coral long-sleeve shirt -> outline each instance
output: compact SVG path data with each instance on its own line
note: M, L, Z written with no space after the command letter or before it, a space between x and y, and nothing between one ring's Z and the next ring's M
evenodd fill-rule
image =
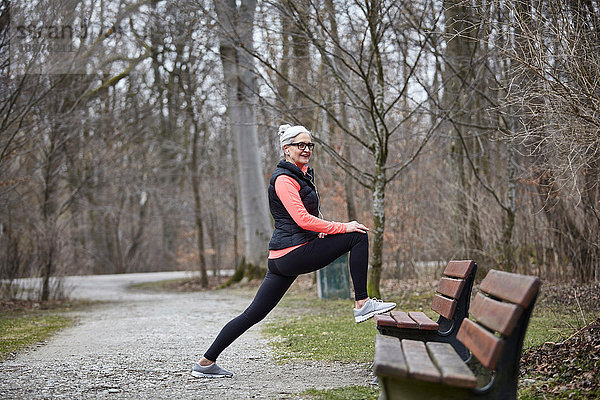
M294 221L303 229L316 232L328 234L338 234L347 232L345 224L337 222L323 220L312 215L307 211L299 195L300 185L294 178L286 175L280 175L275 182L275 192ZM306 243L278 250L270 250L269 255L269 259L273 259L282 257L290 252Z

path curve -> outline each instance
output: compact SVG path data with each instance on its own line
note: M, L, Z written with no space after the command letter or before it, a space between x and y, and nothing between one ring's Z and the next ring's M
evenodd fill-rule
M268 399L300 398L293 395L310 388L330 388L366 384L373 379L365 364L354 365L318 362L277 364L271 355L267 340L260 334L260 324L252 328L236 341L222 355L218 363L236 374L233 379L194 379L189 372L191 365L201 354L224 324L243 310L250 303L251 295L225 290L191 293L168 293L131 290L127 287L133 283L174 278L189 275L184 272L67 277L66 283L74 297L110 301L84 311L73 313L77 320L75 326L61 331L45 344L21 353L14 358L0 362L0 399L83 398L138 399L243 399L247 398Z

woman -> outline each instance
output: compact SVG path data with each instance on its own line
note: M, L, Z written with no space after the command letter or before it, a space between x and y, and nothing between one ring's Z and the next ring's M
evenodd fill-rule
M356 221L344 223L327 221L319 218L319 198L314 182L314 172L308 165L314 146L310 133L302 126L281 125L279 129L280 143L285 159L280 161L270 180L268 191L270 210L274 220L275 227L269 246L268 271L253 301L243 313L225 325L202 359L192 367L192 375L199 377L233 377L232 373L218 366L215 362L220 353L244 332L262 319L274 308L298 275L312 272L324 267L345 253L350 252L350 270L355 293L355 303L354 314L356 323L362 322L378 314L389 311L397 305L368 298L366 289L368 258L368 246L367 227Z

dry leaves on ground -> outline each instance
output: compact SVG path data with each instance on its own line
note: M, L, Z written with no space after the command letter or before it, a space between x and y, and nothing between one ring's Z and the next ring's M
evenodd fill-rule
M596 393L600 392L600 317L560 344L548 342L528 349L523 355L521 361L521 377L528 377L545 382L537 387L543 393L557 393L567 390L580 390L581 392Z

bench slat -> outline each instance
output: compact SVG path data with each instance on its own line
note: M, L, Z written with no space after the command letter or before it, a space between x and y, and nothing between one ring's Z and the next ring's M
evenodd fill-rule
M380 314L374 316L374 319L376 323L376 325L381 326L393 326L393 327L397 326L397 322L390 315L386 314Z
M408 370L402 349L401 343L399 339L391 336L380 335L378 334L375 339L375 359L373 367L376 375L382 375L394 377L404 377L408 376Z
M480 284L480 290L493 296L519 305L524 308L528 307L537 294L541 281L536 277L504 272L503 271L491 270Z
M463 289L465 282L463 279L457 279L445 277L442 277L437 288L436 292L451 298L457 299L461 293Z
M467 278L471 272L475 263L473 260L454 260L449 262L443 273L445 275L450 277L459 278Z
M414 340L404 339L402 342L402 348L410 377L421 380L431 382L441 382L441 374L431 360L428 353L424 342Z
M485 296L478 292L473 301L471 308L471 315L481 324L488 328L498 332L505 336L509 336L512 332L518 320L522 313L523 309L515 304L498 301Z
M426 345L430 353L432 359L440 371L442 376L442 382L449 385L468 388L472 388L476 386L477 380L474 374L460 357L449 343L429 342Z
M457 306L457 300L453 299L437 294L436 294L432 302L431 309L444 317L448 319L452 319Z
M406 312L398 311L393 311L390 313L392 318L396 321L396 326L400 328L407 328L418 329L420 325L411 318L409 316Z
M504 345L504 341L491 333L484 328L465 317L457 335L458 340L460 340L486 368L494 370L500 354Z
M409 312L408 315L411 318L418 324L419 329L426 330L437 330L439 327L439 325L428 317L422 312Z

